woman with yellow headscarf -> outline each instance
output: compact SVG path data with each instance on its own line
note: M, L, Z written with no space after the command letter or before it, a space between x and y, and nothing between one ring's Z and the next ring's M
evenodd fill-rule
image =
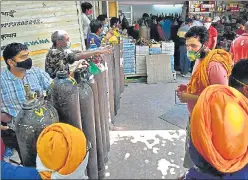
M42 179L87 179L85 172L88 161L89 152L89 148L87 145L87 141L84 133L80 130L70 125L62 123L55 123L45 128L40 135L37 141L37 151L36 168L40 174Z
M189 150L191 158L197 168L191 168L186 175L185 179L248 179L248 100L244 95L234 88L222 85L212 85L205 89L201 94L193 111L190 122L191 134L191 138L189 146Z

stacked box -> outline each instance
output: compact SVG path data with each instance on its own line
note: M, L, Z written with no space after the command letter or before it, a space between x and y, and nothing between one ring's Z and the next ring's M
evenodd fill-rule
M146 75L147 74L146 61L146 56L144 55L137 55L136 53L136 74L142 74Z
M147 82L148 84L153 83L157 83L164 82L162 83L172 82L173 78L172 72L171 69L171 60L170 55L160 54L156 55L150 55L146 57L147 73Z
M123 43L123 52L124 68L124 74L135 74L136 72L135 54L135 44L133 43Z
M128 38L124 38L122 39L123 43L131 43L132 41L133 40Z
M174 49L175 47L174 42L162 42L162 53L168 55L174 55Z
M149 55L149 46L136 46L136 55L146 55L144 56Z
M153 55L154 54L161 54L162 53L162 49L159 47L151 47L149 50L149 54Z

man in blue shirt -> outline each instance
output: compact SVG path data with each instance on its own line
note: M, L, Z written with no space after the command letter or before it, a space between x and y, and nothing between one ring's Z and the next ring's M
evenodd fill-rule
M87 48L89 48L91 43L91 42L97 45L97 47L100 47L101 45L101 38L100 36L103 30L103 25L101 21L97 20L92 20L90 24L90 31L92 31L88 34L87 41ZM91 41L93 40L94 42Z
M2 98L1 107L1 121L2 125L10 127L6 130L2 130L1 136L6 146L13 148L17 150L20 157L20 152L15 133L15 127L14 123L17 116L22 107L25 100L25 94L24 85L29 85L31 92L38 92L42 93L48 89L52 81L50 77L46 72L41 69L37 67L32 67L32 60L29 56L29 52L27 46L20 43L11 43L5 47L3 53L3 57L7 66L1 73L1 100Z

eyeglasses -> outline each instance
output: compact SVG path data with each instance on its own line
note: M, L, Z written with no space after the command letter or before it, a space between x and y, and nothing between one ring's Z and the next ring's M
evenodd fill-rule
M246 84L240 81L233 77L232 78L239 83L244 86L248 86L248 84Z

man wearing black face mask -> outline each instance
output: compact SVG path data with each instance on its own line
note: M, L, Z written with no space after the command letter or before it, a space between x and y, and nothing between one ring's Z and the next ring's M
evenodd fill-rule
M51 79L47 73L39 68L35 67L32 67L32 60L29 56L28 46L18 43L11 43L5 47L3 53L3 57L7 66L8 67L1 72L1 97L2 101L1 106L1 122L6 128L2 131L1 135L3 139L5 145L16 149L20 155L19 147L16 139L14 122L25 100L25 94L24 85L29 85L32 92L38 92L42 93L47 90L51 83Z

